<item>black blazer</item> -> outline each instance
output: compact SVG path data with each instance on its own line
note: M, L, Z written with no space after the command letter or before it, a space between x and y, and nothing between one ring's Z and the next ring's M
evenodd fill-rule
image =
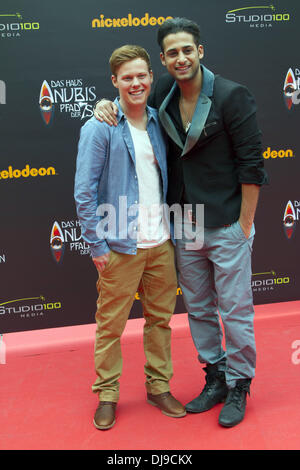
M161 122L169 137L168 170L168 204L180 203L184 194L184 201L193 205L194 213L197 204L204 204L204 226L209 227L216 227L233 223L239 218L241 203L241 183L250 183L261 185L267 182L262 153L261 134L256 121L256 105L253 97L247 88L239 84L214 74L202 66L203 76L203 86L185 144L183 144L171 119L166 109L175 92L177 85L169 75L162 76L158 81L149 101L150 106L158 108Z

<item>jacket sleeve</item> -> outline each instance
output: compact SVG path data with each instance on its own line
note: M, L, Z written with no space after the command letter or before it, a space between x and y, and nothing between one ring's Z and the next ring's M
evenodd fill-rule
M75 179L74 195L78 217L81 225L82 236L90 248L92 257L100 256L110 251L106 241L98 238L96 230L100 217L96 215L98 203L98 198L99 184L105 163L109 141L109 135L107 125L103 123L95 122L93 117L81 128L78 149Z
M230 137L236 158L236 162L238 169L238 177L240 184L244 183L262 185L268 183L268 179L267 174L264 168L264 160L262 154L261 132L258 127L256 116L256 104L254 98L247 88L240 85L235 85L227 95L224 104L223 114L225 123L225 127Z

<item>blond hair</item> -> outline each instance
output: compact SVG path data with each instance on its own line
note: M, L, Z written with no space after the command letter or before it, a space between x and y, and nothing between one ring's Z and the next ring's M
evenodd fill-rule
M150 73L151 69L151 65L149 53L145 49L140 46L134 45L124 45L114 50L109 60L109 62L112 74L116 76L118 69L122 64L135 59L139 58L143 59L146 63Z

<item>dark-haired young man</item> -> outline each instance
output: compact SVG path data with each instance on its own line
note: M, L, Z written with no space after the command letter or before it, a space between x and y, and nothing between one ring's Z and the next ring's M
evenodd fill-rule
M149 103L158 109L161 123L169 137L168 172L169 183L168 203L192 204L195 225L196 205L204 204L204 243L201 249L187 250L185 238L176 241L176 258L180 284L188 314L192 337L198 353L199 361L205 364L206 384L200 395L186 405L186 410L192 413L200 413L208 410L218 403L226 400L219 417L219 422L222 426L229 427L236 425L244 418L247 394L250 390L251 381L255 374L256 350L253 323L254 312L251 285L251 253L255 230L253 222L258 200L260 186L268 181L263 165L261 142L261 133L257 127L255 101L247 88L213 73L199 63L204 53L197 24L183 17L165 21L158 31L158 42L161 48L160 58L170 75L159 78ZM218 311L223 321L226 343L226 352L222 346L222 331L219 321ZM98 105L96 109L103 114L99 117L103 119L110 106Z

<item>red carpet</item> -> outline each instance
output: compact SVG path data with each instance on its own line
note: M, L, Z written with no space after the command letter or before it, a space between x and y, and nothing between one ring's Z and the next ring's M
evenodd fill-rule
M143 372L144 356L142 344L142 320L129 320L123 340L124 367L121 382L121 395L117 413L117 423L110 431L99 431L94 428L92 421L98 398L91 391L91 385L94 381L93 358L94 325L9 334L3 335L7 348L7 363L0 366L1 385L0 398L0 450L74 449L139 450L143 449L168 450L202 450L292 450L300 448L299 428L300 406L300 301L256 306L256 336L258 356L256 376L253 382L244 421L239 425L230 429L221 428L217 423L222 404L203 414L188 415L179 419L168 418L157 409L146 403ZM190 335L186 314L180 314L173 317L173 350L174 376L171 383L173 394L185 404L197 395L204 384L204 374L201 370ZM293 349L293 344L298 340L298 349Z

